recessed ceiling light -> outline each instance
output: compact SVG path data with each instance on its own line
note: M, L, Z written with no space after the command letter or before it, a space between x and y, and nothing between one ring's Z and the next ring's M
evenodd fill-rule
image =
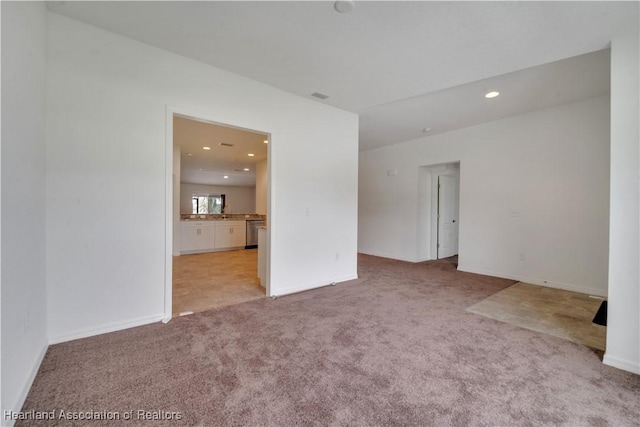
M248 153L249 158L250 157L254 157L256 155L252 153Z
M187 156L192 156L192 153L187 153Z
M268 140L266 140L262 141L266 144L268 144Z
M249 168L245 168L242 170L246 171L250 171L250 169Z
M500 95L501 94L497 91L492 91L485 94L485 98L494 98Z
M431 131L431 128L429 127L427 128L423 128L422 132L425 133L427 133Z
M208 146L203 146L203 148L202 146L203 150L208 150L212 149Z
M222 177L225 179L228 179L230 177L226 175Z

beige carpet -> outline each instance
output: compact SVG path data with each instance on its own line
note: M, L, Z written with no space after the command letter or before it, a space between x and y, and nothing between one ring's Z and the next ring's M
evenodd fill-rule
M592 321L601 304L602 300L592 298L584 294L518 282L503 290L468 308L467 311L524 328L558 337L604 351L606 342L606 327L592 323Z
M467 308L512 285L512 281L456 271L455 265L445 260L415 264L360 255L358 269L360 280L275 299L265 298L176 318L167 324L159 323L50 346L23 410L110 411L134 416L129 421L19 421L16 426L160 427L201 426L637 426L640 419L640 376L605 366L591 348L467 312ZM155 414L180 413L180 420L139 418L139 412Z

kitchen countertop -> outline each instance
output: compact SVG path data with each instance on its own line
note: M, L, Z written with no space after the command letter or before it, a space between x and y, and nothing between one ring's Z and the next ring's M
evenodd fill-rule
M203 215L181 214L181 221L191 222L194 221L234 221L257 220L265 220L265 215L249 214L228 214L224 219L221 214Z

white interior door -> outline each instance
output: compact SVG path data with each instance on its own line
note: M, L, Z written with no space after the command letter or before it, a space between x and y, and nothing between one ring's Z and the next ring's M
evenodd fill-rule
M437 257L438 259L450 257L456 255L458 251L458 194L457 177L445 175L438 175L438 234Z

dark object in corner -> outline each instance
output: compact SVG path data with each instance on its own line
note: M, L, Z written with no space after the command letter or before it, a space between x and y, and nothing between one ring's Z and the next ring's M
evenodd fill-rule
M605 300L606 301L602 301L601 305L592 321L593 323L604 326L607 326L607 301Z

